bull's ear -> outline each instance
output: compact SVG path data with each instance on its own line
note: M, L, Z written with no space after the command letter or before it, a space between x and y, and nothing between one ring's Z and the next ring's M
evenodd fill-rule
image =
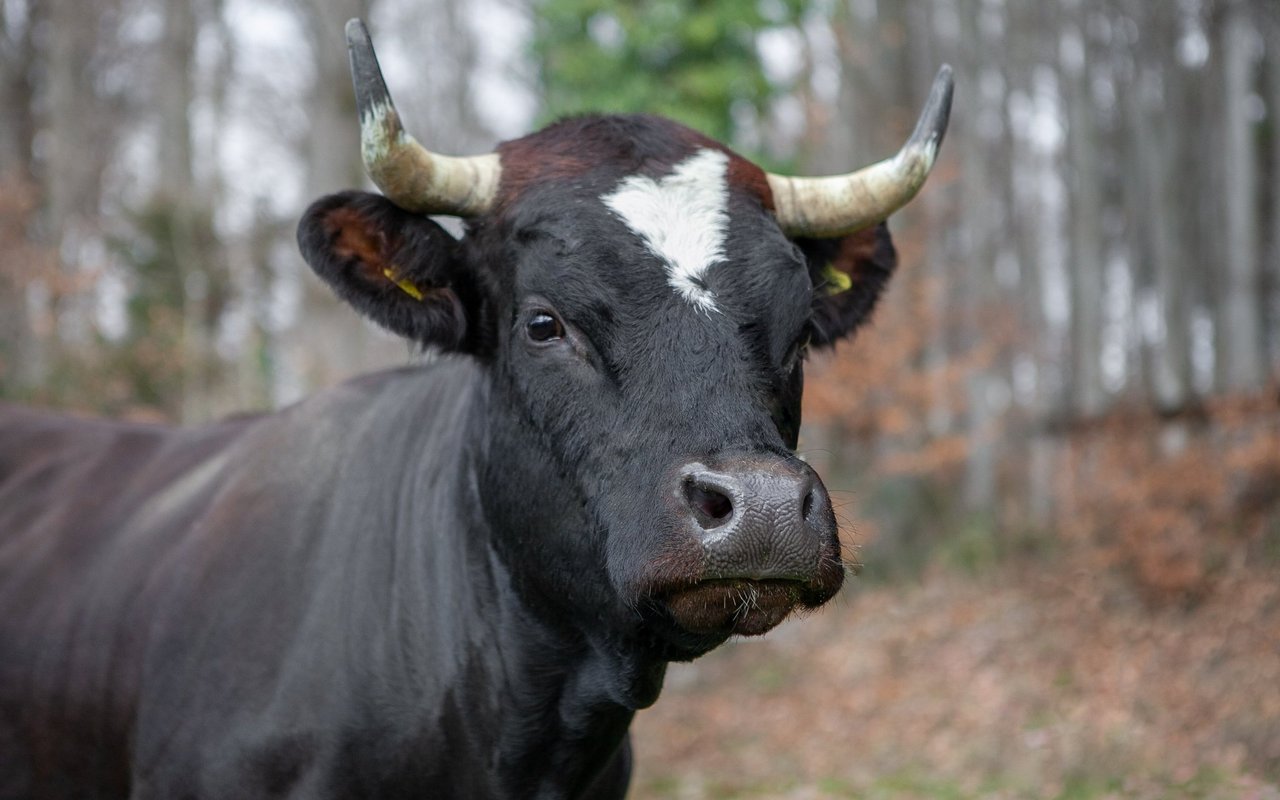
M812 346L829 347L842 338L850 337L869 316L896 266L897 256L886 222L842 237L830 239L796 239L806 257L814 287L814 300L811 318Z
M362 192L345 192L318 199L304 214L296 233L301 253L310 266L342 298L374 322L415 342L448 350L470 350L478 332L468 329L479 317L479 297L472 277L465 269L458 241L440 226L424 216L402 210L381 196Z

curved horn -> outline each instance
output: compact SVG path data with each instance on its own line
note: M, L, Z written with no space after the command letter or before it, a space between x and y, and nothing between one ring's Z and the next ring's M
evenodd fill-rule
M767 175L768 181L773 194L778 222L787 235L820 238L841 236L882 221L911 200L923 185L932 167L948 123L953 91L952 71L949 65L942 65L934 80L930 94L912 135L895 156L846 175L813 178Z
M457 158L431 153L404 131L399 116L386 87L367 29L360 19L351 19L345 27L361 129L361 145L363 160L370 177L389 199L406 210L428 214L471 216L481 214L491 207L497 192L501 171L499 156L495 154Z

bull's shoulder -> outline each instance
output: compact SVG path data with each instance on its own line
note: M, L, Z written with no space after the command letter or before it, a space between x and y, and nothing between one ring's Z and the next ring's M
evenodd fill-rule
M201 465L221 463L221 456L255 424L255 419L240 419L187 429L154 424L91 418L27 408L0 407L0 529L0 533L16 536L23 532L48 537L67 535L98 536L91 531L113 532L131 510L185 476L199 471L203 483L211 483L213 473Z
M327 391L340 394L389 395L407 396L427 393L437 397L452 395L464 395L474 390L483 371L473 359L446 354L432 357L423 362L385 370L358 375Z
M438 433L460 433L455 424L458 418L475 404L484 390L483 370L469 358L445 356L428 363L360 375L311 396L283 411L276 427L289 429L292 438L345 438L360 430L383 436L433 429Z

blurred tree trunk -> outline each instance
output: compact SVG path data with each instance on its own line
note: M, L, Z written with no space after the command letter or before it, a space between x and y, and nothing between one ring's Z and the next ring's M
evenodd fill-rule
M859 110L858 69L852 58L858 47L854 39L858 28L849 21L851 13L848 2L839 2L832 13L831 26L839 68L838 89L833 107L824 110L817 117L822 120L823 128L804 166L814 174L839 174L852 168L851 164L862 163L855 135L855 126L851 124Z
M1249 103L1254 91L1254 60L1252 52L1256 23L1247 4L1239 0L1225 5L1218 26L1218 39L1223 65L1224 130L1222 223L1226 234L1223 253L1222 298L1219 306L1216 342L1219 385L1228 392L1258 388L1264 377L1263 338L1260 312L1262 291L1259 252L1259 207L1257 187L1258 160L1254 140L1254 125L1249 116Z
M191 0L163 0L164 23L162 36L158 44L158 76L153 89L155 106L160 124L157 145L157 174L156 199L160 202L186 206L194 203L196 191L194 172L193 141L191 114L195 98L194 61L198 27L196 13Z
M932 328L923 347L922 367L930 377L928 389L927 433L937 438L953 432L958 410L953 403L953 388L947 379L948 346L949 338L945 332L951 306L951 286L963 283L962 276L956 273L953 266L962 259L953 257L949 244L955 239L953 231L964 225L963 198L968 188L963 174L944 185L935 181L913 213L923 218L927 255L921 264L911 266L924 277L928 294L929 324ZM937 51L946 44L937 42L934 2L912 6L909 41L914 56L912 60L918 80L932 80L933 72L943 63ZM947 5L954 6L953 0L943 0ZM958 84L965 79L961 76L956 76Z
M312 56L314 78L307 100L311 125L306 144L307 160L306 189L309 197L361 186L364 180L360 158L358 121L356 116L344 30L346 21L357 16L368 21L374 0L297 0Z
M1194 354L1199 351L1199 364L1193 359L1193 389L1198 394L1213 394L1217 381L1209 367L1216 369L1216 344L1222 335L1217 322L1217 301L1224 285L1221 210L1222 159L1216 156L1222 149L1222 100L1219 86L1222 72L1221 54L1212 39L1208 12L1201 6L1197 17L1208 53L1204 63L1191 65L1184 71L1186 114L1180 124L1184 129L1182 159L1178 244L1185 252L1189 267L1184 281L1194 326L1189 344Z
M1270 159L1270 171L1266 183L1269 188L1271 217L1270 248L1268 257L1264 264L1264 276L1270 283L1267 324L1267 341L1271 343L1273 350L1268 354L1273 378L1277 376L1277 369L1280 365L1280 9L1273 7L1265 14L1264 45L1268 66L1267 81L1269 91L1267 100L1271 150Z
M966 108L970 118L970 132L958 142L964 168L962 176L964 247L962 257L967 266L962 280L955 281L948 300L960 308L959 336L951 336L954 356L962 357L975 350L994 320L992 312L998 310L994 271L1005 224L1002 188L1007 184L1000 174L1003 161L996 156L1007 152L1003 135L1003 96L992 96L997 78L1004 82L999 67L989 62L986 54L999 45L990 29L1000 11L983 0L963 0L959 4L961 40L972 44L959 64L959 75L968 87ZM964 506L972 512L990 512L995 500L995 470L997 450L994 400L999 391L998 363L975 363L966 378L966 425L969 435L963 491Z
M229 373L233 376L224 386L215 415L226 409L269 409L272 405L276 364L273 356L277 344L271 320L273 265L280 242L293 239L292 225L285 225L264 198L259 198L253 224L244 235L221 247L224 268L229 286L247 318L245 338ZM236 74L237 44L230 22L225 13L225 0L215 0L203 25L204 34L216 38L218 58L209 67L207 98L213 120L213 140L200 143L199 152L216 154L218 133L232 120L231 101ZM209 194L224 203L227 191L222 171L213 169L207 177Z
M53 365L67 349L83 345L88 338L89 302L78 293L84 248L96 239L102 175L110 139L105 132L111 123L98 98L93 63L108 8L98 3L85 4L76 0L50 0L42 4L44 45L44 116L40 125L44 145L39 173L44 210L43 240L59 254L60 274L33 283L34 328L37 332L28 355L33 380L46 382Z
M1190 309L1186 294L1190 259L1179 238L1183 233L1179 220L1188 181L1178 179L1192 159L1184 156L1184 128L1176 122L1187 117L1185 79L1174 52L1179 34L1177 8L1171 5L1134 4L1129 8L1141 33L1140 46L1134 50L1134 85L1121 96L1127 133L1127 162L1135 174L1126 182L1129 208L1148 208L1151 212L1134 219L1129 239L1135 276L1141 278L1142 291L1149 292L1156 305L1157 331L1143 331L1143 378L1146 396L1160 411L1173 412L1185 407L1192 389Z
M47 44L47 117L45 124L48 146L44 170L49 225L55 237L72 239L95 218L100 191L102 164L96 157L100 151L95 141L99 126L93 114L99 104L94 88L95 78L90 68L98 41L100 18L98 3L85 4L79 0L48 0Z
M1076 417L1091 418L1103 410L1104 395L1100 362L1103 324L1104 272L1101 217L1103 199L1099 174L1101 167L1095 111L1090 92L1091 50L1088 33L1081 24L1087 16L1083 9L1075 18L1075 22L1062 27L1066 41L1061 58L1067 111L1067 143L1069 161L1070 213L1068 276L1070 291L1071 360L1070 385L1071 409Z
M169 266L179 276L182 319L182 334L177 355L182 373L182 397L176 399L183 422L205 421L212 417L212 366L217 358L211 346L223 309L219 298L226 294L223 253L212 235L212 210L218 200L211 188L197 185L195 146L191 120L196 101L196 48L202 21L192 0L163 0L164 32L157 44L156 77L152 91L159 130L156 145L157 176L151 211L169 219L172 256ZM221 1L204 10L218 15Z
M32 26L29 18L21 25L17 25L4 10L0 10L0 107L6 110L0 121L0 179L29 179L31 172L31 146L34 135L34 125L32 116L33 100L33 88L30 78L33 57ZM14 5L25 8L26 3L18 3Z
M171 229L172 260L168 266L179 275L181 290L181 340L177 356L182 371L181 396L178 400L182 420L186 423L207 419L209 386L205 378L204 366L208 359L208 332L201 311L208 294L210 254L203 252L198 229L206 224L210 210L197 190L194 173L191 115L195 97L194 57L199 27L191 0L163 0L163 33L157 48L157 77L152 91L159 124L156 161L159 168L151 212L168 216Z
M277 348L269 321L271 316L273 263L281 240L292 235L291 225L283 225L269 209L264 199L255 224L241 243L243 250L230 260L251 322L246 344L236 367L237 408L270 408L272 404L272 382L278 367L276 362Z
M27 311L27 282L34 266L23 255L30 232L30 206L35 200L31 177L31 158L34 129L32 110L34 106L33 87L30 77L33 57L32 27L29 15L22 26L10 17L11 11L0 7L0 107L6 110L0 118L0 191L5 195L0 201L0 247L8 253L0 263L0 388L21 391L39 384L40 375L33 374L33 367L38 361ZM22 7L25 16L31 13L24 2L12 7Z
M1054 46L1059 14L1057 6L1011 4L1006 6L1006 94L1008 141L1005 159L1009 216L1007 231L1018 267L1018 286L1013 302L1019 309L1020 331L1024 334L1019 346L1013 349L1010 367L1014 398L1020 402L1022 412L1014 423L1027 433L1021 437L1023 467L1014 477L1025 482L1026 521L1034 530L1047 530L1052 523L1054 469L1062 442L1043 424L1055 409L1049 389L1051 368L1048 359L1050 321L1044 307L1045 270L1038 253L1053 234L1042 222L1046 214L1043 183L1051 178L1057 163L1038 152L1027 125L1038 94L1034 72L1045 51Z
M468 4L465 0L420 0L404 9L413 12L414 40L419 42L429 59L420 64L420 69L437 77L406 89L418 98L420 114L430 126L423 134L430 136L433 148L442 152L468 155L490 150L493 137L477 116L470 79L479 70L479 55L475 38L469 23Z
M884 158L900 146L914 121L910 119L909 102L911 64L907 47L907 15L903 4L886 0L869 3L840 3L834 28L840 64L840 92L830 140L817 155L819 164L832 164L834 170L843 171ZM866 119L879 119L888 124L872 126L861 124Z

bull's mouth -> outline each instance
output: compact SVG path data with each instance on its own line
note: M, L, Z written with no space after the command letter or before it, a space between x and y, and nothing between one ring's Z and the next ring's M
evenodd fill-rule
M814 605L805 595L805 585L795 580L714 579L703 581L667 594L662 600L678 625L690 633L753 636L762 635L782 622L799 605Z

